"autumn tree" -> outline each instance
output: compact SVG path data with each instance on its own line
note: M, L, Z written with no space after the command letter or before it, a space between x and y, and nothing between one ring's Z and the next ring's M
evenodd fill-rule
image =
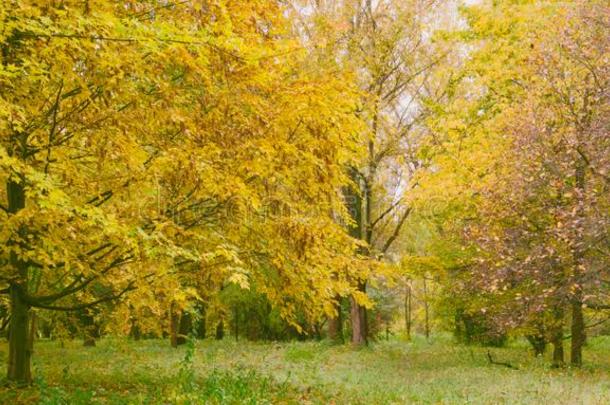
M160 5L152 2L3 2L0 15L2 28L0 175L6 186L2 208L2 280L11 299L11 316L8 379L29 383L32 336L30 329L33 309L72 311L123 298L124 294L138 288L138 298L158 300L161 294L171 308L186 309L184 294L199 300L215 293L199 294L209 276L218 280L215 284L234 283L246 288L253 282L281 309L281 317L292 320L298 301L312 320L329 311L328 301L340 287L325 269L353 266L354 244L335 219L346 211L336 191L348 181L343 169L351 157L358 122L350 77L328 73L332 67L311 72L305 68L306 54L298 42L282 35L284 20L279 4L260 1Z
M472 46L464 63L456 70L458 79L452 96L445 105L439 105L434 118L428 122L436 134L432 148L440 152L434 157L436 171L425 174L426 193L436 192L445 208L452 209L450 226L445 228L461 239L462 263L451 277L470 315L483 319L499 333L517 330L527 335L538 352L548 339L555 344L554 363L563 364L563 329L570 314L572 365L580 366L585 327L583 309L588 298L593 306L604 301L603 276L607 236L606 160L608 144L602 128L607 127L607 68L603 61L608 45L603 32L607 26L607 10L601 3L587 4L576 2L553 4L532 1L517 4L508 0L465 9L469 29L453 38Z
M347 226L352 237L362 242L361 254L375 260L387 258L411 210L405 197L414 186L413 175L423 162L416 156L421 139L425 133L422 120L427 111L423 98L430 95L428 84L430 69L444 57L429 44L425 24L434 13L435 1L410 1L406 2L384 1L348 1L344 2L295 2L299 6L315 12L301 25L304 36L314 44L324 41L341 59L341 63L358 74L359 84L362 93L358 115L368 125L363 133L361 158L346 170L351 179L351 186L344 189L345 202L352 218ZM365 299L367 282L372 275L371 270L363 272L351 271L351 277L359 292L350 297L351 307L352 343L360 345L368 340L366 307L370 305Z
M564 315L570 314L571 364L579 367L582 363L582 346L585 340L584 308L589 302L592 307L605 302L606 294L602 285L605 274L605 241L608 236L608 202L606 190L608 186L608 143L604 128L608 127L608 98L606 92L609 74L602 56L608 52L608 40L604 32L608 25L606 8L600 4L582 5L576 3L556 13L552 20L556 29L541 35L528 60L532 75L519 84L529 90L520 103L506 113L513 117L506 128L511 137L513 152L508 160L514 165L504 185L488 196L498 208L489 218L502 224L496 232L485 232L487 251L501 252L501 256L492 255L496 268L505 274L499 279L509 283L509 291L519 286L519 292L515 298L526 311L554 313L558 330L562 329Z

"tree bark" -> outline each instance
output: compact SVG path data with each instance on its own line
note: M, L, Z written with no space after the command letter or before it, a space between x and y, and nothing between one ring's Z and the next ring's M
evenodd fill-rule
M551 338L551 342L553 345L553 351L552 368L560 368L565 366L563 340L564 342L563 329L563 310L559 309L555 309L554 313L555 317L555 324L553 325L553 329Z
M7 379L21 385L26 385L32 383L31 364L31 358L32 352L28 334L29 330L29 313L30 309L26 302L23 301L18 286L12 286L10 291L11 307L11 317L9 335L9 355Z
M341 297L336 295L335 302L336 315L328 318L328 335L330 340L337 343L343 343L344 339L343 334L343 324L341 306Z
M132 338L136 341L139 341L141 338L141 330L138 322L137 319L133 318L131 320L131 326L129 335Z
M352 326L352 343L355 345L364 345L368 344L368 320L366 307L359 305L353 296L350 299L350 311ZM366 293L366 287L365 283L360 283L359 289L361 292Z
M362 317L360 311L360 307L355 301L354 297L350 297L350 307L352 330L352 344L357 345L355 346L363 345L367 342L364 337L364 326L362 322Z
M357 303L353 295L350 299L352 330L352 344L356 346L367 345L368 343L368 323L366 307L363 306ZM359 291L366 293L366 283L360 282L358 286Z
M99 336L99 332L93 315L85 311L85 312L81 314L81 317L84 328L84 334L83 345L86 347L96 347L96 340Z
M181 345L186 344L188 336L191 334L193 325L192 315L186 311L181 311L179 316L177 341L177 345Z
M175 305L172 303L170 307L170 343L172 348L177 348L178 344L178 337L179 319L179 315L174 308Z
M238 340L239 342L239 308L236 306L235 306L233 311L234 313L234 317L233 315L234 321L234 335L236 343Z
M564 358L563 337L563 333L558 334L561 337L556 337L553 341L553 351L552 368L560 368L564 366L565 362Z
M405 297L404 301L405 319L405 324L406 338L411 341L412 317L412 294L410 280L407 280L405 287Z
M350 168L350 177L354 183L354 187L346 187L344 193L347 209L354 223L348 229L350 236L356 239L362 240L366 242L366 232L368 229L365 225L365 220L363 210L363 201L361 193L363 189L362 180L358 172L355 168ZM350 315L352 327L352 343L355 345L362 345L367 344L367 333L368 333L366 308L360 305L353 296L350 299ZM357 280L357 288L359 292L366 293L366 281ZM362 251L358 253L363 254L367 252Z
M526 336L527 339L533 348L534 354L536 357L543 356L545 352L546 348L546 341L544 337L544 336L536 334L537 335L530 335Z
M425 336L427 340L429 339L430 335L429 312L428 294L427 287L427 283L425 275L424 274L423 281L423 295L424 293L423 300L424 307L425 323Z
M36 313L34 310L30 310L29 334L28 337L28 348L31 354L32 352L33 354L34 342L36 337L38 324L37 326L37 318Z
M572 366L579 367L582 365L582 347L585 342L585 329L582 304L583 302L583 277L585 262L585 254L583 248L583 243L584 231L583 229L584 217L585 170L586 164L581 157L576 163L575 174L577 205L576 210L578 220L577 225L577 230L574 241L574 295L571 300L571 312L572 316L571 329L571 354L570 361Z
M17 273L20 279L10 284L10 297L11 315L9 335L9 353L7 379L21 385L30 384L32 380L31 367L32 343L29 339L30 307L23 298L23 294L28 292L28 266L12 251L10 257L10 264ZM25 192L23 181L17 182L10 180L7 183L8 213L15 214L25 207ZM23 229L18 231L22 233Z
M582 304L580 300L576 299L571 304L572 313L571 334L571 353L570 362L573 367L582 367L582 348L585 342L585 329Z
M199 322L197 326L197 337L200 339L205 339L206 337L207 332L206 327L206 309L205 305L202 304L198 306L199 310Z
M222 320L217 324L216 329L216 331L215 336L216 340L222 340L224 337L224 323Z

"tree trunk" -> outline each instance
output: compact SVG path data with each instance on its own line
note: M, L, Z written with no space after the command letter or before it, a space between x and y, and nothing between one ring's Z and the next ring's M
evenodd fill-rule
M34 310L30 310L30 324L28 340L28 348L31 354L32 353L33 353L34 342L36 337L37 331L37 318L36 313Z
M89 313L85 313L81 314L81 317L84 328L84 334L83 345L86 347L96 347L96 340L99 336L97 325L96 326L94 316Z
M322 327L319 322L315 322L312 327L314 336L317 341L321 341L322 339Z
M29 326L29 314L30 308L21 298L19 291L19 287L14 285L10 288L11 311L11 315L9 335L9 348L8 371L7 376L8 380L16 382L17 384L24 385L30 384L32 380L31 369L31 358L32 352L30 339L28 338Z
M234 321L234 333L235 341L238 341L239 339L239 309L236 305L234 308L234 317L233 315Z
M575 288L574 295L571 300L571 312L572 316L571 329L571 354L570 361L572 366L579 367L582 365L582 347L585 342L585 329L582 304L583 302L583 280L585 264L584 265L585 254L583 246L584 231L583 227L585 214L584 209L585 177L587 163L581 158L576 160L575 177L576 182L575 189L577 200L576 212L578 220L577 225L577 230L574 242L574 276L573 285Z
M367 238L366 232L371 230L364 225L365 219L363 215L363 202L361 192L363 190L361 178L357 170L352 167L349 172L350 176L354 183L354 187L345 187L344 192L346 206L353 222L348 228L349 235L355 239L362 240L366 242ZM367 343L367 319L366 308L358 304L352 295L350 298L350 315L352 327L352 343L355 345L362 345ZM359 292L366 293L366 281L358 281L357 287ZM366 253L361 247L359 254Z
M178 332L180 318L179 320L179 314L175 311L173 302L170 308L170 343L172 348L177 348L178 344Z
M412 294L410 280L406 281L405 292L404 306L405 314L405 324L406 338L411 341L412 317Z
M558 368L565 366L563 342L564 340L563 331L563 310L557 309L554 312L556 322L553 326L553 330L551 338L551 342L553 345L553 351L552 368Z
M357 303L353 295L350 299L350 310L352 326L352 344L359 346L368 344L368 326L367 311L365 307ZM358 284L358 290L363 293L366 293L366 283L360 282Z
M552 368L560 368L564 366L565 362L564 358L563 339L563 334L561 333L559 338L555 338L552 343L553 343L553 351Z
M546 348L546 339L541 335L528 335L526 337L529 342L532 346L534 353L535 357L543 356L545 352Z
M336 315L328 318L328 335L330 340L337 343L343 343L343 327L341 305L341 297L336 295L335 301Z
M224 323L222 320L217 324L215 336L216 340L222 340L224 337Z
M138 322L137 319L133 318L131 320L131 326L129 335L132 338L136 341L139 341L141 338L141 330Z
M430 335L429 314L429 308L427 292L427 283L425 275L423 278L423 302L424 306L425 324L425 336L427 340L429 339Z
M32 380L31 369L31 361L33 342L29 340L29 318L30 306L22 299L22 294L28 292L28 266L12 251L10 257L10 264L19 276L19 280L10 285L10 296L11 314L9 336L9 353L7 375L7 379L21 385L30 384ZM25 207L25 190L22 181L18 183L10 180L7 183L8 213L15 214ZM18 231L23 234L23 228Z
M176 346L186 344L187 338L192 331L193 322L192 321L192 316L189 312L184 311L183 310L179 316L178 327L178 331L176 339Z
M352 344L357 345L364 345L365 341L363 328L362 319L360 311L360 306L358 305L353 297L350 297L350 308L352 331Z
M199 306L199 322L197 325L197 337L200 339L205 339L206 337L207 332L206 327L206 308L203 304Z
M582 367L582 350L585 340L585 329L584 324L582 303L578 300L574 300L572 303L571 341L571 356L570 361L572 366L578 367Z

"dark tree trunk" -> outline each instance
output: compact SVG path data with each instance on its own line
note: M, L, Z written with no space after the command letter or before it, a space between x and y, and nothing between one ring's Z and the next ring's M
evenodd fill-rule
M571 354L570 361L572 366L581 367L582 363L582 348L585 342L585 327L583 315L583 274L585 254L583 246L583 242L584 232L583 227L585 214L584 209L585 177L587 163L581 158L577 158L576 163L575 174L576 188L575 192L577 199L576 213L578 218L576 240L574 240L574 280L575 288L574 295L571 300L571 314L572 318L571 327Z
M216 331L215 336L216 340L222 340L224 337L224 323L222 320L217 324L216 329Z
M564 342L563 327L563 322L564 315L563 310L557 308L554 312L555 319L555 323L553 327L551 339L551 343L553 344L553 351L552 368L562 368L565 364L564 353L563 340Z
M336 295L335 302L336 311L337 311L336 315L328 318L328 335L330 340L337 343L343 343L344 339L343 334L343 324L341 306L341 297Z
M178 345L185 344L189 335L192 331L192 317L190 313L182 311L180 318L179 327Z
M546 342L547 344L545 337L542 335L528 335L527 338L533 349L534 353L536 357L544 355L544 354L546 350Z
M172 303L170 307L170 341L171 347L176 348L178 345L178 331L180 318L178 313L173 306L176 306Z
M181 345L186 344L189 335L192 331L193 322L192 321L192 315L188 312L182 311L179 317L178 328L178 333L176 339L176 344Z
M94 316L92 314L84 312L86 313L81 314L81 321L83 325L84 339L82 344L86 347L96 347L96 338L99 338L99 329L95 322Z
M141 329L139 325L137 320L135 318L131 320L130 337L132 337L135 341L139 341L141 338Z
M236 341L240 340L239 339L239 309L236 305L234 308L234 317L233 315L234 321L234 336Z
M12 286L10 291L11 307L11 317L9 329L9 350L8 371L7 376L8 380L13 381L19 384L28 384L32 383L31 366L32 344L29 338L29 314L30 308L22 299L17 286Z
M30 307L23 298L23 294L28 291L28 265L19 259L15 253L11 251L10 264L19 276L19 280L10 285L10 295L11 317L9 325L9 353L7 375L8 380L21 384L30 384L32 380L31 367L31 361L33 342L29 340L30 312ZM9 214L16 214L25 207L25 190L22 182L17 183L9 180L7 184L8 210ZM23 229L18 231L23 234Z
M318 341L321 341L322 339L322 327L320 323L317 322L312 325L312 330L314 338Z
M574 300L571 305L572 309L571 338L571 353L570 362L572 366L578 367L582 366L582 348L585 342L585 329L582 304L579 300Z
M405 324L406 338L411 341L412 317L412 294L410 281L406 281L405 292L404 306L405 314Z
M560 337L555 337L553 340L553 352L552 367L556 368L560 368L564 366L565 362L564 358L563 335L561 332Z
M423 292L424 296L423 298L425 321L425 336L428 341L430 334L429 312L428 294L426 277L424 275L423 280Z
M199 322L197 326L197 337L200 339L205 339L206 337L207 332L206 327L206 308L204 305L200 305L199 308Z
M475 323L471 315L467 314L462 314L462 321L464 325L464 340L466 344L470 344L474 343L476 332L476 328Z
M28 339L28 347L31 353L33 353L34 343L36 337L38 325L38 319L35 311L34 310L30 310L30 325Z

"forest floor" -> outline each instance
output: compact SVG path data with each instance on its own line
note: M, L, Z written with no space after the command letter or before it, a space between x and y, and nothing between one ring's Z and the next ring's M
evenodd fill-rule
M495 361L506 362L516 366L518 370L489 363L486 348L456 345L446 337L438 337L427 342L418 337L413 343L394 340L374 344L367 348L355 350L347 346L333 346L324 342L264 343L207 340L176 349L170 348L167 341L147 340L136 342L118 339L102 339L94 348L85 348L80 341L65 342L63 346L57 341L41 341L36 343L34 366L36 377L34 387L18 390L6 387L0 388L0 404L276 404L404 404L417 403L436 404L610 404L610 337L591 339L584 353L586 364L581 370L550 370L548 359L533 358L524 342L514 342L507 348L490 350ZM0 366L6 362L7 348L4 342L0 345Z

